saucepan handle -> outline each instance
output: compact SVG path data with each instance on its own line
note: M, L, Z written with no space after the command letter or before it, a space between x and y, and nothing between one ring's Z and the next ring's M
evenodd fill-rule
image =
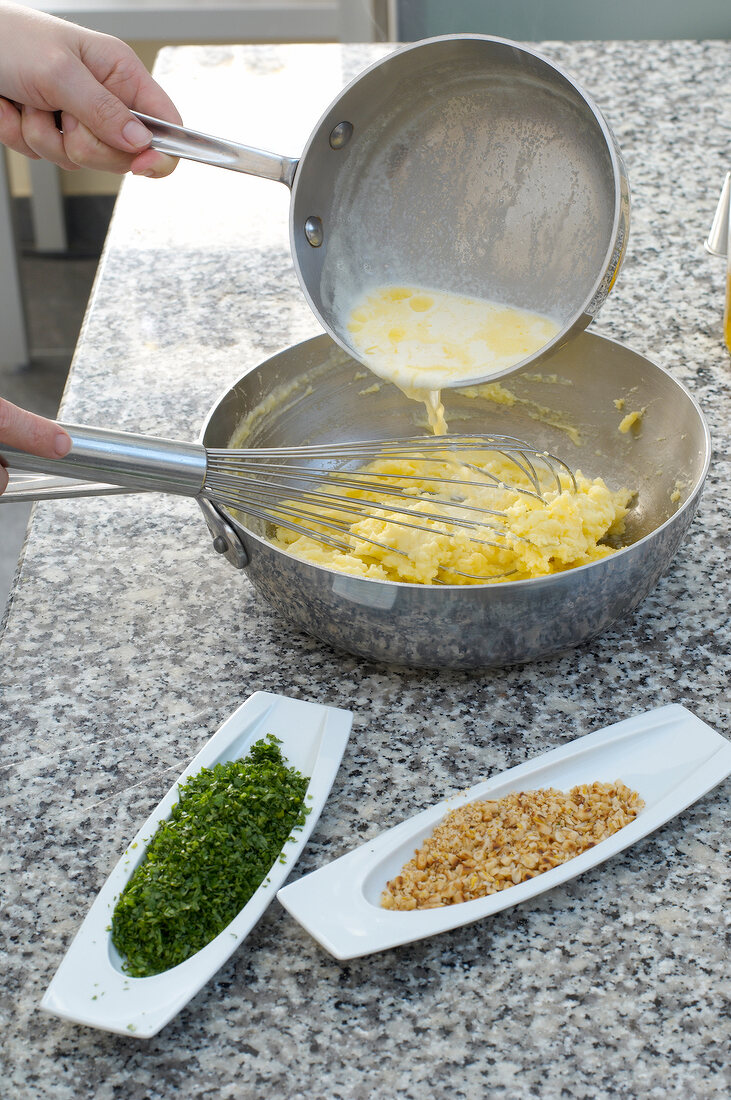
M134 111L135 116L153 133L152 149L177 157L248 174L280 182L291 188L299 160L282 156L196 131L160 120Z

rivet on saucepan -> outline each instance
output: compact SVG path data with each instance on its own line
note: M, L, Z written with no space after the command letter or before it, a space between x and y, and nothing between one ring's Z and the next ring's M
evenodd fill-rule
M312 247L319 247L323 244L324 235L322 222L320 218L316 216L311 216L305 222L304 230L306 238Z
M227 540L222 535L218 535L212 541L213 549L219 554L225 554L228 548Z
M329 144L333 150L338 150L344 147L349 141L353 133L353 125L349 122L345 121L336 125L332 130L329 137Z

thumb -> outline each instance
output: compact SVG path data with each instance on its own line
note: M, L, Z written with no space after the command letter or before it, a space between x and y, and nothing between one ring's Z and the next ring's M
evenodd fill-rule
M55 422L20 408L0 397L0 444L4 444L40 457L59 458L67 454L71 448L71 439L67 432Z

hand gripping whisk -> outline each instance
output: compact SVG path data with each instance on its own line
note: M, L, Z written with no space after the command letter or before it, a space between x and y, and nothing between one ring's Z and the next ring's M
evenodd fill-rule
M9 468L49 474L95 484L89 491L106 492L110 485L130 490L156 491L191 497L316 539L326 545L346 549L352 546L351 525L387 509L390 522L428 532L436 522L449 525L448 533L467 530L478 541L490 541L502 534L500 509L468 502L466 492L476 486L524 494L541 501L547 494L577 488L572 471L563 461L510 436L446 435L281 448L209 449L202 445L90 427L62 425L72 438L72 450L63 459L44 459L10 448L0 448L0 461ZM374 470L368 465L383 459L416 464L414 474L398 473L399 486L388 469ZM488 454L506 460L515 480L506 481L489 471L480 457ZM22 499L65 495L63 491L35 493L30 480L22 491ZM428 502L428 516L415 514L414 505ZM21 498L20 490L0 496L0 501Z

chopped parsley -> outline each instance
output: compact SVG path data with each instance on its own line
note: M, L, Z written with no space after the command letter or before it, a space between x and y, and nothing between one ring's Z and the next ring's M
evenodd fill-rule
M279 748L280 740L271 735L255 743L246 758L205 768L179 786L179 798L168 819L160 823L149 844L145 858L133 874L117 902L111 924L112 941L123 958L123 971L136 978L154 975L180 964L205 946L223 930L255 893L276 861L294 829L301 828L310 809L303 804L309 779L285 764Z

